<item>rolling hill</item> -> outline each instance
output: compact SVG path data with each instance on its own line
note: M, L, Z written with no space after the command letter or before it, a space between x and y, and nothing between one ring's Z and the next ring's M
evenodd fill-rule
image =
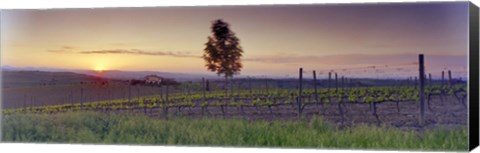
M98 77L112 79L128 80L131 79L141 79L148 75L156 75L167 78L172 78L178 81L199 81L203 77L209 79L224 79L221 77L219 77L213 73L209 74L182 73L158 72L160 71L134 71L112 70L105 70L100 73L96 71L90 70L83 70L61 69L41 67L17 67L5 65L1 67L2 72L18 72L22 71L27 72L55 72L59 75L63 74L61 73L67 74L67 72L87 75L91 77Z
M103 80L107 80L104 78L70 72L55 72L33 71L2 71L2 85L5 89L5 87L13 87L34 86L50 84L68 84L84 82L89 82Z

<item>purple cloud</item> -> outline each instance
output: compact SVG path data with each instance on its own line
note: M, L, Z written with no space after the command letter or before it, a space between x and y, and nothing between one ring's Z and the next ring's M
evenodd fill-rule
M148 51L137 49L132 49L128 50L124 49L104 50L98 50L78 51L72 51L70 50L74 48L72 47L64 46L60 49L56 50L48 50L48 52L55 53L69 53L88 54L128 54L139 55L158 56L165 56L180 57L184 57L199 58L202 56L196 56L189 53L191 52L175 52L167 51L169 52L157 51Z
M164 56L183 57L196 57L200 58L200 56L195 56L188 53L190 52L174 52L150 51L146 51L137 49L133 49L129 50L117 49L119 50L101 50L85 51L81 51L77 53L84 54L132 54L141 55L160 56Z

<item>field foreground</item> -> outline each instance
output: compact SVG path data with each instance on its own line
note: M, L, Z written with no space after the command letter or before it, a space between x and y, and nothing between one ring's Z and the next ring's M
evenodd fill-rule
M468 148L468 129L461 127L447 130L439 128L426 130L420 133L413 130L407 131L385 126L372 126L361 124L341 129L319 117L314 117L307 121L303 120L291 121L280 120L268 121L261 120L257 121L250 121L239 119L202 118L198 119L181 118L172 118L168 120L149 117L143 114L129 113L72 112L52 114L22 114L16 113L2 116L2 141L15 142L77 143L114 144L144 144L167 145L223 146L254 147L322 148L335 149L333 148L350 149L425 150L448 150L463 151Z

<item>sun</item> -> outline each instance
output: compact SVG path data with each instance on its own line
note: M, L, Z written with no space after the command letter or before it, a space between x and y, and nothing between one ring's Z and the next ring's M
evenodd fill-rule
M98 66L93 69L98 72L102 72L106 69L102 66Z

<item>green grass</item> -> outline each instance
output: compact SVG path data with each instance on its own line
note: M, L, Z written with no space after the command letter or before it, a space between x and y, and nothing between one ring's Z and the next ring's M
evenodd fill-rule
M320 118L315 117L309 121L275 121L270 123L265 121L250 122L239 119L218 119L206 118L198 119L178 118L167 120L149 117L138 114L107 114L92 112L70 112L53 115L41 114L14 114L3 116L2 123L2 141L13 142L83 143L108 144L141 144L174 145L215 146L269 147L302 148L330 148L408 150L448 150L465 151L468 146L468 132L466 128L447 130L438 129L427 131L422 134L403 131L393 128L362 125L340 130L334 126Z

